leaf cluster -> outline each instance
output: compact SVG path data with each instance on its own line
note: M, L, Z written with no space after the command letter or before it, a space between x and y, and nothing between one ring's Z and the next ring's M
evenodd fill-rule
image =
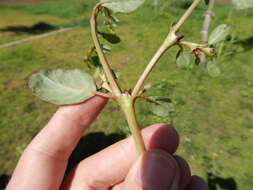
M199 65L201 53L203 53L208 56L208 60L207 69L208 74L213 77L216 77L220 75L220 71L219 68L216 63L217 63L217 55L215 51L216 48L219 44L224 42L230 33L231 28L229 25L225 24L221 24L215 28L211 33L209 37L208 42L207 44L200 44L189 42L183 42L179 43L180 47L180 49L178 53L177 52L176 61L177 67L180 69L192 69L194 66L193 62L195 65Z

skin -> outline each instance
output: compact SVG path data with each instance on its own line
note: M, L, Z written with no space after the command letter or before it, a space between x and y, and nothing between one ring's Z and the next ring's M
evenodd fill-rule
M165 124L156 124L146 128L142 132L146 146L148 150L144 155L138 157L131 137L118 142L99 152L85 159L78 164L63 182L64 173L66 169L69 156L74 149L84 132L94 120L107 103L107 99L96 96L82 104L60 107L48 123L31 142L25 150L18 163L6 190L25 190L29 189L44 190L117 190L194 190L208 190L207 185L199 178L195 176L191 176L190 169L186 161L180 157L171 155L176 151L179 141L178 134L174 128Z

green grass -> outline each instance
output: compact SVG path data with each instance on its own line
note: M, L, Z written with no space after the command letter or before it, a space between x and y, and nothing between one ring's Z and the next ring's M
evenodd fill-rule
M222 72L220 76L215 78L210 77L205 70L195 67L190 70L180 70L175 67L175 54L177 47L167 52L148 79L155 86L147 93L151 95L169 96L176 103L176 111L171 117L163 118L152 115L144 101L138 101L137 108L138 118L143 127L158 122L173 123L182 138L178 153L188 160L192 168L192 173L199 175L206 179L209 172L223 179L232 178L236 181L239 190L251 190L253 163L252 159L253 115L253 67L252 37L253 25L249 24L253 21L253 16L250 10L243 13L239 11L234 11L232 18L228 20L227 15L231 8L220 4L216 10L216 16L212 24L211 29L222 23L232 24L232 35L236 36L238 43L226 45L225 50L231 53L217 63ZM48 120L56 109L53 105L43 102L35 97L27 87L28 78L32 73L42 69L67 68L74 68L87 69L82 60L91 43L90 33L88 27L83 27L72 31L12 47L0 50L0 137L0 163L1 173L10 174L23 148ZM169 6L161 6L158 12L154 12L153 6L147 5L130 15L119 15L120 21L117 32L121 38L121 43L112 45L112 52L108 57L115 69L120 71L121 76L120 83L126 88L131 88L146 65L168 32L168 24L173 23L184 10ZM1 28L7 26L13 14L6 14L9 11L27 19L19 21L21 25L31 25L44 18L55 25L75 22L79 19L88 20L88 14L91 10L91 2L87 6L87 13L82 17L80 12L73 10L80 10L80 7L64 1L60 3L47 3L30 7L26 6L7 6L0 5L0 9L5 11L6 22L0 21ZM129 133L125 128L127 125L117 106L111 102L93 125L89 132L101 131L106 134L117 133ZM194 13L181 30L187 40L198 41L204 10L202 6ZM0 33L1 42L7 42L14 38L23 38L31 35L20 36L10 32L4 34ZM247 38L249 43L243 43ZM4 13L0 12L0 16Z
M56 2L52 1L43 3L36 5L25 5L1 4L0 6L0 10L3 9L14 9L31 13L32 14L38 15L47 14L59 17L68 18L78 17L88 10L92 9L91 8L96 2L95 0L91 0L88 2L81 0L72 0L70 1L68 0L64 0L60 2Z

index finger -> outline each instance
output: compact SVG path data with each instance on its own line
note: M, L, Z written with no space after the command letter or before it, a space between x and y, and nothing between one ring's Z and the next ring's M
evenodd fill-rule
M41 190L47 190L58 189L63 178L69 156L83 134L84 131L96 117L108 101L104 98L96 96L81 104L61 107L54 115L50 121L32 141L25 150L14 172L11 180L7 187L7 190L17 189L22 190L32 189Z

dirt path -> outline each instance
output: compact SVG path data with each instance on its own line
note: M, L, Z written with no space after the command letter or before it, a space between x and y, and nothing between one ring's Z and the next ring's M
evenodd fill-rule
M0 0L0 3L8 3L23 4L33 4L49 1L54 1L52 0Z

